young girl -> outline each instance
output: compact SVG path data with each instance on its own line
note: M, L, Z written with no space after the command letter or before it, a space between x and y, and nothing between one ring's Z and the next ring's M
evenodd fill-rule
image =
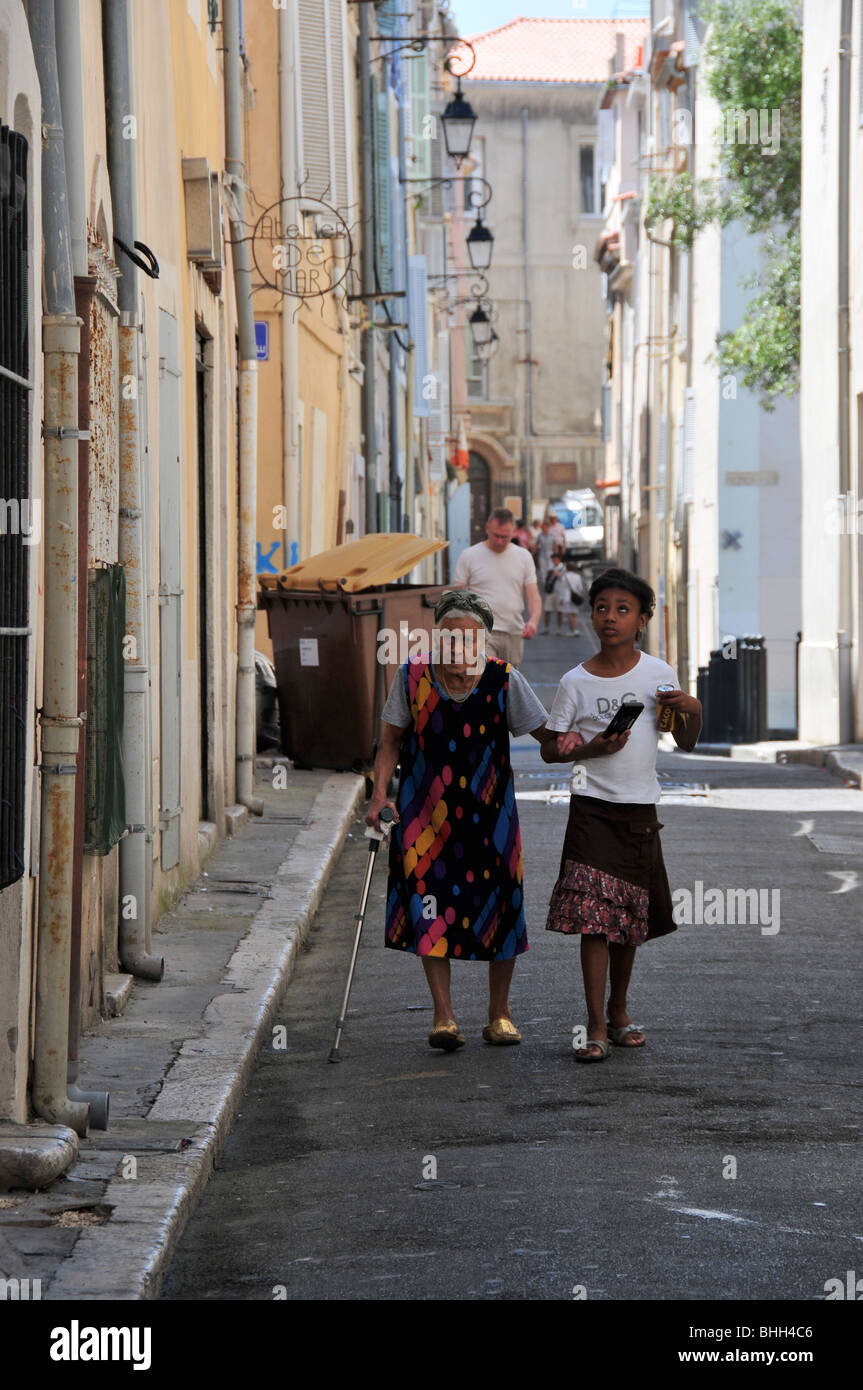
M675 712L674 738L682 750L694 749L701 724L701 702L680 690L676 674L667 663L636 649L636 642L654 611L655 595L649 585L626 570L608 569L592 583L589 593L592 622L601 644L600 651L562 677L546 727L559 737L541 748L546 762L578 762L584 794L573 794L558 879L550 901L547 929L581 936L581 960L588 1016L586 1044L575 1052L579 1062L600 1062L609 1056L609 1042L636 1048L646 1042L644 1031L631 1022L627 1009L627 992L637 947L646 940L675 930L671 897L663 861L655 805L660 795L655 770L658 737L657 720L663 706ZM622 702L643 702L643 710L629 731L606 739L601 736Z

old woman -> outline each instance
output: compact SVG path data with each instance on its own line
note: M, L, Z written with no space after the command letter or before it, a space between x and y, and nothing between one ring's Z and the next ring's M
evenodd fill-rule
M492 630L493 616L487 602L466 590L445 593L437 606L431 654L412 658L397 672L383 710L381 740L375 766L374 791L365 821L378 829L381 809L390 804L397 818L390 840L385 943L390 948L421 957L435 1010L429 1045L449 1051L466 1042L454 1018L450 989L450 960L489 962L489 1021L482 1038L495 1045L514 1045L522 1039L509 1014L509 989L517 957L528 949L522 885L523 871L520 833L508 740L529 732L541 743L555 739L545 728L546 712L522 675L508 663L485 656L485 635ZM388 785L398 763L401 771L397 803L387 799Z

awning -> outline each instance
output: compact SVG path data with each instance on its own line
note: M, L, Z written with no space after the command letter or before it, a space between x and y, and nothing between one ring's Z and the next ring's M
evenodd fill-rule
M433 540L407 533L375 533L317 554L275 575L258 575L261 588L273 590L304 590L354 593L396 582L426 557L446 547L450 543L442 540Z

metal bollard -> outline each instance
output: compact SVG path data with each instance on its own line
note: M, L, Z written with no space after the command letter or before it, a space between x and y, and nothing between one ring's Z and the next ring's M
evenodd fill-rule
M758 742L767 737L767 645L763 638L761 634L756 639L756 736Z

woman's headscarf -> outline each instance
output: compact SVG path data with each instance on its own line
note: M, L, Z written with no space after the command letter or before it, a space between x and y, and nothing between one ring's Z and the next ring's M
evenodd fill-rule
M467 590L451 590L441 597L435 609L434 616L435 623L439 624L449 613L466 614L480 620L489 632L493 629L494 617L489 604L479 596Z

